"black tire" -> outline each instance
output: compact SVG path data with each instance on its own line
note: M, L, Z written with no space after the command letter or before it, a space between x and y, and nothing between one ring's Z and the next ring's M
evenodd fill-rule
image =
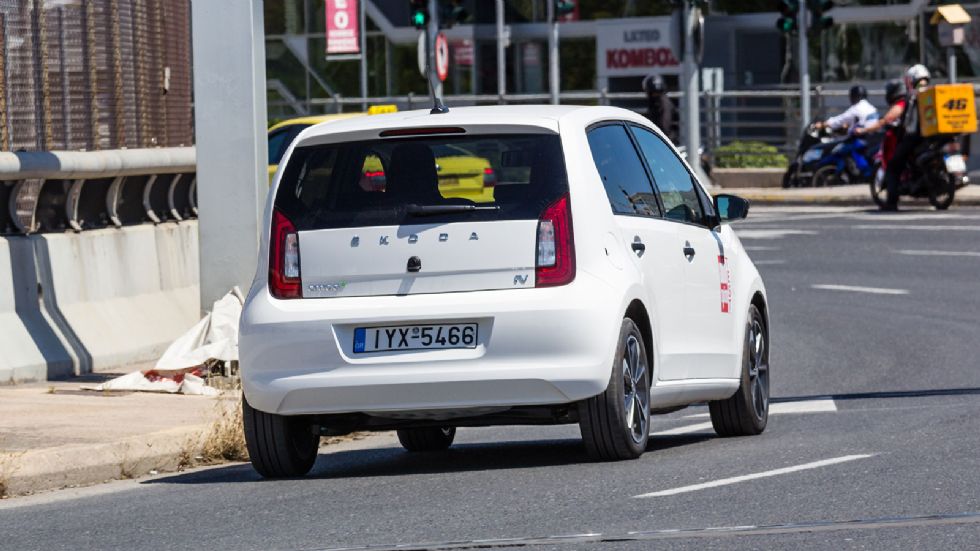
M756 435L762 433L767 425L769 406L769 343L768 332L763 316L753 304L750 308L746 329L740 386L734 395L727 399L709 402L709 410L712 424L717 434L724 437Z
M314 433L308 419L302 416L285 416L267 413L253 409L244 398L242 402L245 438L250 460L255 470L265 478L299 477L308 473L314 465L318 452L320 437Z
M811 179L811 183L812 187L827 187L841 184L840 176L838 176L836 167L832 165L825 165L815 171Z
M610 380L606 390L601 394L579 403L580 429L588 455L595 460L611 461L637 458L644 453L649 438L651 370L641 332L630 318L625 318L622 322L616 354L613 359Z
M419 452L440 451L448 449L453 442L456 431L455 427L427 427L423 428L397 429L397 435L399 440L404 449L410 452Z
M887 204L887 187L884 180L884 174L878 174L882 170L880 163L876 161L872 178L869 184L870 188L871 196L875 204L880 208L884 208Z
M790 164L782 178L782 188L787 189L791 187L795 187L797 178L796 179L796 174L798 170L798 163L794 161L794 162Z
M953 202L959 178L945 173L943 176L937 176L935 180L930 185L928 193L928 201L938 210L947 210Z

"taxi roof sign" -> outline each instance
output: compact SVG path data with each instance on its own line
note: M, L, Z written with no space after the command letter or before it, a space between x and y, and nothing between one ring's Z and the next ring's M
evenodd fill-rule
M954 25L959 25L971 22L971 17L961 5L957 4L938 6L936 11L929 22L934 25L943 22Z
M398 111L397 105L393 104L383 104L379 105L374 105L369 107L367 113L371 115L390 113L394 113Z

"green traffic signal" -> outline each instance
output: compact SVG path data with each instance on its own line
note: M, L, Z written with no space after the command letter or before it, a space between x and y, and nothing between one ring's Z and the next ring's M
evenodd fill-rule
M424 10L414 10L411 15L411 19L412 23L415 27L420 29L426 26L428 17Z
M777 20L776 25L777 29L783 33L790 33L796 30L797 26L796 18L782 17Z
M571 13L575 11L576 4L574 0L555 0L555 12L556 16L563 16Z

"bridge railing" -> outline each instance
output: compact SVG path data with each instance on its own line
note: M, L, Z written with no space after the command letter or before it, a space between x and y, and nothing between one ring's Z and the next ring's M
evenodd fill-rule
M12 235L127 226L148 222L157 223L197 218L196 183L196 155L194 147L165 148L50 152L0 152L0 235Z

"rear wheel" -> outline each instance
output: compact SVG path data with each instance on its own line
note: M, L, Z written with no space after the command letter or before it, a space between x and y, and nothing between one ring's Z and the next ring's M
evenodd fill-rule
M825 165L815 171L812 177L812 187L825 187L838 185L842 182L837 172L836 166L831 165Z
M253 409L244 398L242 403L245 439L251 463L257 472L267 478L299 477L308 473L316 461L320 437L312 431L312 426L306 418L301 416L285 416L267 413Z
M938 210L945 210L949 208L953 202L955 194L960 178L949 174L945 174L935 178L931 183L928 198L930 203Z
M397 429L397 435L401 444L407 451L412 452L441 451L449 448L453 442L456 430L455 427L427 427L423 428Z
M762 315L753 304L750 308L745 338L740 386L734 395L727 399L709 402L709 411L713 427L719 436L741 436L761 434L767 425L769 406L769 370L768 335Z
M627 317L622 323L617 349L614 357L610 381L604 393L579 403L581 433L587 452L593 459L607 461L638 458L645 451L649 436L651 372L642 335L634 322Z

